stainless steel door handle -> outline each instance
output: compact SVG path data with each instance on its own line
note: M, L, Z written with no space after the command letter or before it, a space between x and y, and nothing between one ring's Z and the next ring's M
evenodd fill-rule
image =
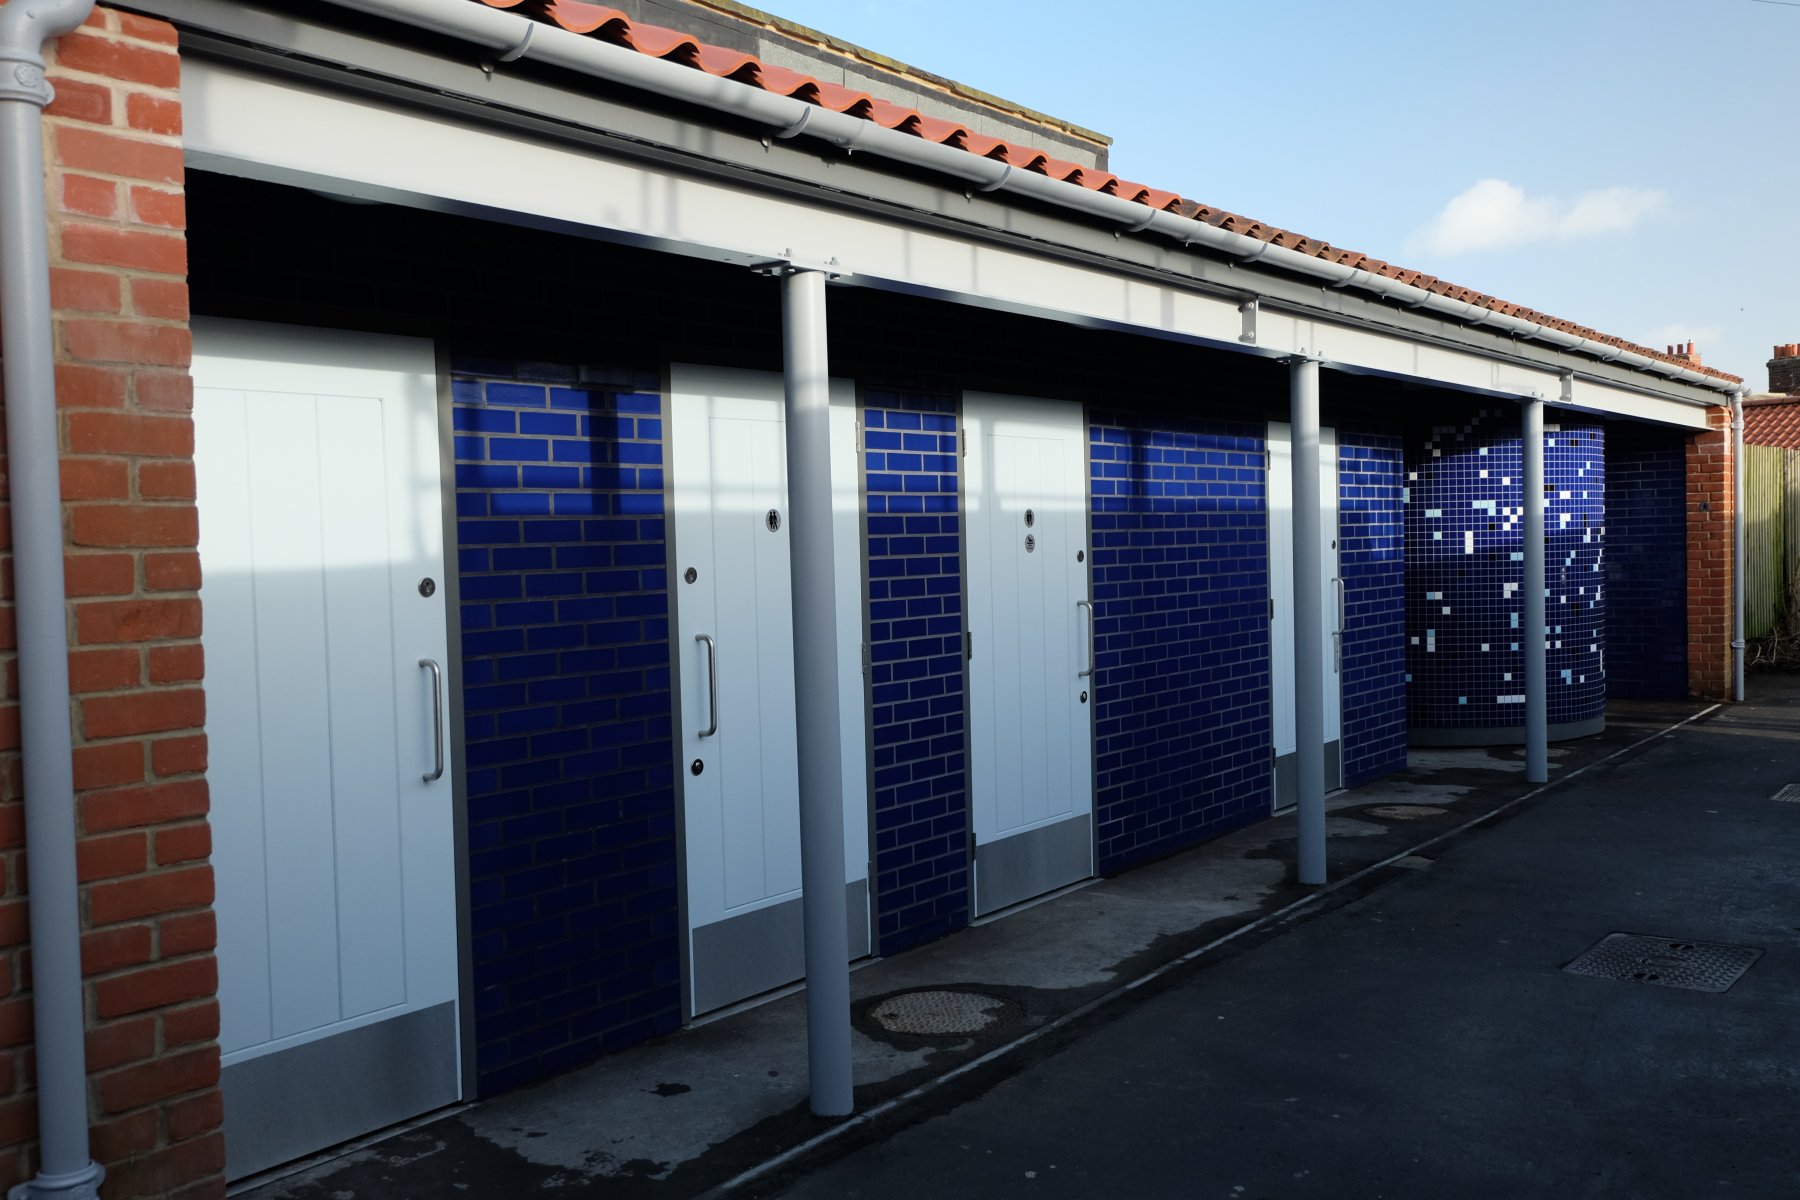
M700 737L716 736L718 729L717 651L714 639L708 634L696 634L695 641L706 644L708 667L708 698L710 721L709 727L700 733Z
M442 778L445 768L443 725L442 669L434 659L421 658L418 665L430 672L431 681L434 761L434 770L421 776L424 783L432 783Z
M1337 607L1337 616L1336 627L1333 632L1334 660L1334 672L1341 674L1342 660L1342 641L1347 623L1346 588L1344 579L1340 576L1333 579L1336 591Z
M1088 663L1087 668L1078 672L1078 677L1082 678L1091 677L1094 673L1093 623L1094 617L1094 611L1092 602L1084 599L1076 602L1077 609L1084 608L1088 609L1089 625L1089 635L1087 640L1088 650Z

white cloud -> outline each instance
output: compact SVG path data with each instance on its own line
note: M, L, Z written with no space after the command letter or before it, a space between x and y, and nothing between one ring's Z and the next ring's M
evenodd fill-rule
M1553 197L1531 197L1520 187L1500 179L1483 179L1452 199L1436 217L1412 239L1413 248L1444 256L1476 251L1501 249L1539 241L1560 240L1626 232L1666 205L1666 194L1654 189L1615 187L1586 192L1567 202Z

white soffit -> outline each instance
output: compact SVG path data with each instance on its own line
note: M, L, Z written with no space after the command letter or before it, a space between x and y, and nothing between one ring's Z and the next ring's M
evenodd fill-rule
M885 222L870 216L715 180L690 177L526 137L187 56L183 62L184 144L190 166L479 217L495 217L743 266L776 259L826 265L873 284L1101 328L1142 332L1242 349L1243 319L1235 300L936 230ZM1506 397L1538 393L1555 403L1564 390L1558 373L1381 331L1302 318L1264 307L1257 318L1256 352L1266 355L1311 354L1348 369ZM1572 401L1583 409L1705 429L1705 408L1578 379ZM1160 264L1173 275L1184 273L1185 252L1170 245Z

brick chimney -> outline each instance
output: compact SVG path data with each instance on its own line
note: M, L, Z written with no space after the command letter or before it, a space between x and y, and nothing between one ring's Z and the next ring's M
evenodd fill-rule
M1800 394L1800 342L1774 346L1772 359L1767 363L1769 374L1769 391L1777 393Z
M1702 365L1701 355L1693 341L1667 346L1667 354L1697 368Z

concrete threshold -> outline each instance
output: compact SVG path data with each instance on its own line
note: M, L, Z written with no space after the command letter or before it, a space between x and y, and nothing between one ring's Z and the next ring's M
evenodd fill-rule
M791 988L562 1076L354 1146L338 1157L233 1189L261 1200L403 1200L410 1197L540 1195L678 1198L727 1194L804 1160L827 1157L877 1121L901 1115L947 1084L1008 1070L1008 1060L1157 983L1431 864L1433 847L1509 816L1562 785L1718 709L1700 702L1614 703L1605 733L1551 748L1551 783L1527 785L1522 747L1414 749L1407 771L1327 798L1331 885L1306 889L1294 882L1294 821L1291 811L1117 877L1073 888L890 959L869 960L852 974L858 1113L842 1120L815 1119L807 1109L803 997ZM923 988L980 992L1007 1001L1011 1019L974 1035L934 1038L887 1033L867 1013L888 995Z

